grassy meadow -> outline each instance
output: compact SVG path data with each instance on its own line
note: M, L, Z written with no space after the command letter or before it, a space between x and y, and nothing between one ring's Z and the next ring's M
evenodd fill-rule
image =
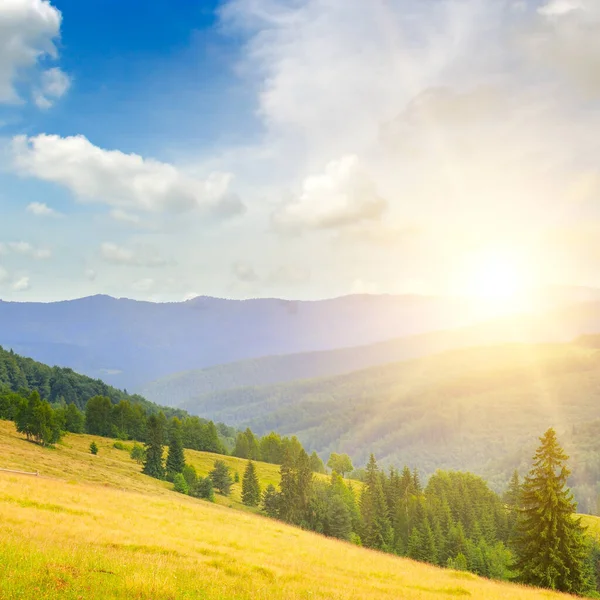
M213 504L171 492L170 485L144 476L125 451L112 448L112 440L72 435L54 449L44 449L22 439L15 431L12 423L0 422L0 468L39 470L41 478L0 472L0 600L105 599L173 600L180 599L228 600L233 599L383 599L430 600L465 597L493 600L536 600L566 597L563 595L485 580L469 573L443 570L361 548L300 530L264 517L231 509L229 499ZM203 474L211 468L214 455L186 451L187 458ZM277 481L277 466L257 464L262 484ZM100 447L99 455L93 457L87 448L93 438ZM243 461L228 459L231 465L242 467Z

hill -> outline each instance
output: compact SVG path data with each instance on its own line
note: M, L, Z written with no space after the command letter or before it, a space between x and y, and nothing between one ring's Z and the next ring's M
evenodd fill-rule
M140 389L143 395L155 402L171 406L192 406L205 394L241 387L269 385L303 379L310 379L342 374L378 365L422 357L452 349L512 342L531 343L568 341L581 334L597 331L600 327L599 313L600 306L594 302L572 306L555 308L551 311L530 315L508 316L453 330L438 331L399 338L362 346L324 351L262 357L173 374L145 385ZM595 336L582 337L581 344L594 344Z
M554 425L562 436L574 426L600 418L600 353L596 349L572 343L538 345L516 344L456 350L425 358L380 366L339 376L272 386L244 388L209 394L183 406L191 412L197 412L240 426L249 426L259 434L274 429L283 434L296 434L306 447L326 455L331 451L346 452L363 465L371 451L386 464L410 464L430 474L435 468L465 469L488 475L496 486L503 485L512 470L529 460L538 433Z
M203 598L207 600L252 599L296 600L302 598L351 600L404 598L408 600L445 599L459 596L492 599L535 600L568 598L562 594L489 581L468 573L444 570L372 551L304 531L259 516L200 501L166 490L165 484L139 474L123 452L104 447L95 458L79 447L88 443L87 436L72 436L55 450L43 449L13 435L8 424L0 422L0 467L9 458L11 465L50 474L54 477L29 477L0 472L0 597L4 600L51 598L103 600L107 599L151 598L155 600Z
M276 299L232 300L204 297L178 303L153 303L99 296L54 303L22 303L0 302L0 345L49 364L69 367L95 378L101 378L120 388L134 389L154 379L176 372L266 355L312 351L367 344L386 339L464 325L475 321L474 311L459 299L420 296L356 295L321 301L289 301Z

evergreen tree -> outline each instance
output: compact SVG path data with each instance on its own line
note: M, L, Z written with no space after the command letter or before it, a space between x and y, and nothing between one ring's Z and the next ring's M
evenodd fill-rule
M145 455L143 473L159 479L164 479L165 475L165 471L163 463L163 451L164 433L163 424L157 415L152 415L148 418L147 425Z
M525 479L521 494L521 502L514 545L516 556L516 565L521 582L564 592L582 593L586 587L585 569L586 553L583 527L579 519L574 518L576 507L571 491L565 486L570 472L566 465L568 458L558 443L555 431L551 428L540 439L541 443L533 459L533 467Z
M185 466L185 459L182 438L182 425L180 420L175 417L171 421L169 433L169 441L168 454L166 464L167 477L171 479L175 476L176 473L182 473Z
M250 460L247 464L244 474L242 484L242 503L248 506L258 506L261 499L261 491L254 463Z
M227 496L230 494L233 481L230 474L230 469L223 460L215 460L213 470L209 473L213 485L216 490L223 495Z
M193 490L197 483L198 479L197 473L195 468L191 465L186 464L182 471L182 474L188 486L189 490Z
M314 450L310 456L310 462L311 470L315 473L319 473L323 474L326 473L325 465L322 460Z
M214 502L214 491L212 479L209 477L199 477L196 483L190 490L190 494L195 497L205 499L209 501Z
M97 455L98 453L98 448L97 444L93 441L92 441L89 448L92 455Z
M174 491L187 495L189 492L189 486L187 482L182 473L179 472L174 475L173 479L174 487Z
M310 459L302 447L296 454L289 445L284 452L284 460L280 469L281 478L280 482L281 500L279 507L279 517L288 523L300 524L306 519L309 505L312 488L313 475L310 465Z
M327 526L326 535L340 539L349 540L352 532L352 521L349 509L340 495L334 495L329 500L327 507L326 517L327 521Z
M279 511L281 503L281 495L272 484L269 484L263 493L261 505L262 511L268 516L274 518L279 517Z
M361 496L361 511L363 522L363 530L361 537L364 545L371 548L386 550L391 550L393 543L393 533L386 500L381 479L375 457L371 454L366 470L366 479Z

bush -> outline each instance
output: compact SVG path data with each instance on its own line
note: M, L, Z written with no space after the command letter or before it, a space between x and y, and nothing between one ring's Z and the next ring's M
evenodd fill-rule
M121 441L115 441L112 447L118 450L127 450L127 448L123 442Z
M196 485L191 489L190 494L195 497L205 499L214 502L214 492L212 480L209 476L204 478L200 477L197 481Z
M91 454L96 455L98 454L98 448L97 444L93 441L90 445L89 449L90 449Z
M183 469L182 474L187 483L190 490L193 489L196 484L198 479L196 469L191 465L186 465Z
M141 464L144 462L145 456L145 452L144 447L137 443L134 444L130 451L130 457L137 462Z
M189 494L189 486L182 473L176 473L173 478L174 490L180 493L185 494Z

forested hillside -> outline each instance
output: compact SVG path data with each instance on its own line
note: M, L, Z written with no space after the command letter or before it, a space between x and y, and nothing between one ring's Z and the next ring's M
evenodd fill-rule
M574 343L549 345L510 345L459 350L417 360L391 364L341 376L267 387L245 388L206 395L193 404L184 404L185 409L242 426L249 426L259 434L273 429L284 434L296 434L306 447L326 455L331 451L347 452L359 464L364 464L371 450L386 464L413 464L427 474L438 468L465 469L487 475L494 487L503 486L513 469L529 456L536 430L555 425L560 432L570 433L572 427L600 418L600 355L597 350ZM576 464L576 473L583 472Z
M241 387L258 386L331 376L379 365L426 356L453 349L507 343L540 343L569 341L583 332L600 329L598 304L592 303L568 307L556 308L548 312L542 311L534 315L509 316L453 330L439 331L389 340L368 345L324 351L262 357L178 373L159 379L142 387L141 392L152 401L170 406L192 405L204 394ZM588 345L597 343L597 337L590 335L582 337L581 343Z

